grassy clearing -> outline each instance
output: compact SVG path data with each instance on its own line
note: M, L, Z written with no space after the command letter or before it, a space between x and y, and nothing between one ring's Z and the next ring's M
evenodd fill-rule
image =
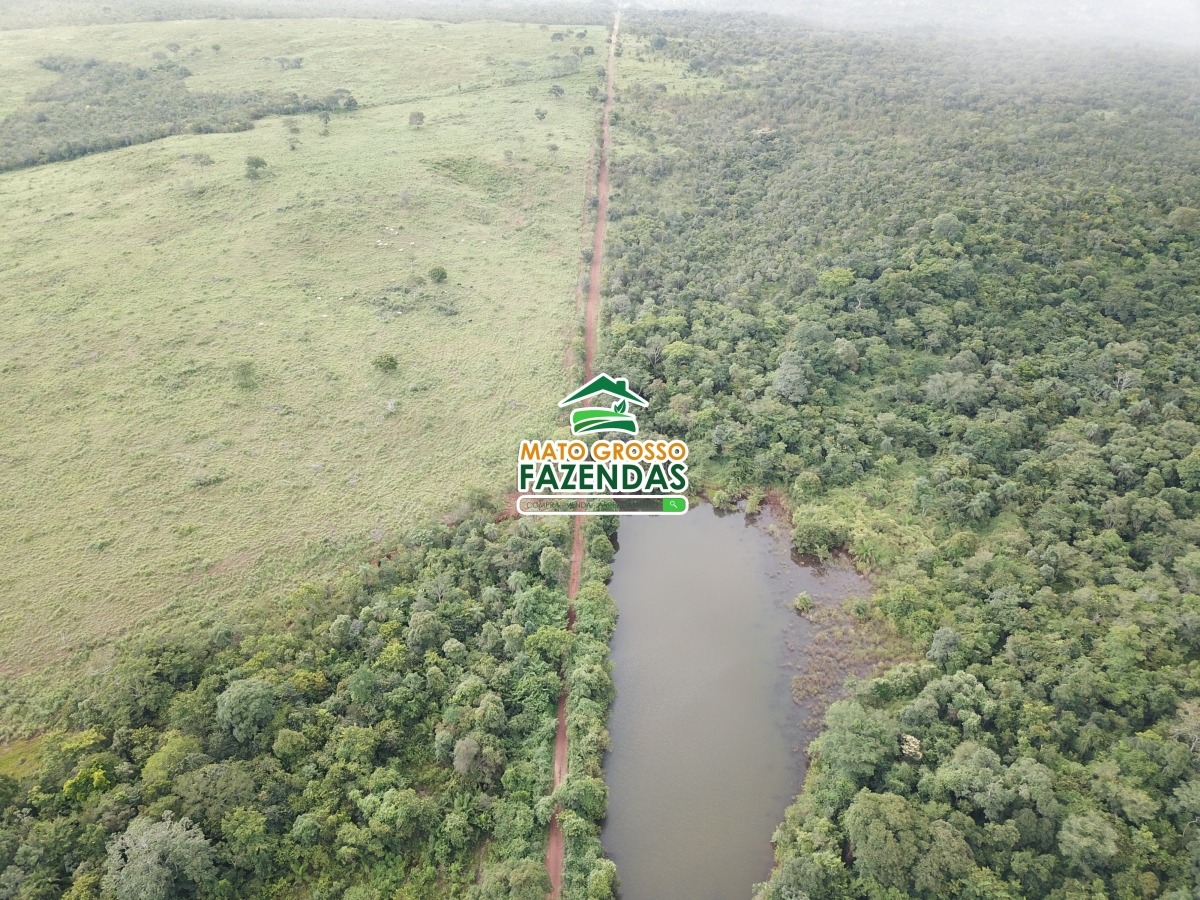
M0 745L0 776L5 776L16 779L22 778L35 772L41 757L42 747L46 736L39 736L34 738L12 742L8 744Z
M195 92L290 91L318 96L340 87L351 90L363 105L392 104L512 82L556 77L573 47L593 46L595 55L581 58L580 71L589 75L603 64L607 33L597 26L548 26L514 23L451 24L412 20L386 22L348 19L282 20L206 20L48 28L0 32L0 116L22 105L29 92L54 81L55 75L36 66L36 60L50 55L90 56L149 67L163 59L176 60L192 72L187 85ZM279 56L303 58L302 68L282 70L274 60ZM568 41L552 42L554 31L569 35Z
M54 51L136 63L168 43L180 43L191 90L279 87L315 94L346 87L364 106L323 126L315 116L262 120L252 132L180 137L0 176L0 384L0 455L7 473L0 513L0 672L21 672L97 643L169 604L182 613L245 600L343 565L478 485L494 488L511 477L511 451L520 436L553 429L580 260L580 219L598 108L587 92L598 80L586 59L580 74L550 78L565 49L537 26L310 21L168 23L0 33L0 110L44 78L32 60ZM304 56L303 68L284 72L261 56ZM249 155L267 160L261 179L244 177ZM384 352L396 356L394 373L371 365ZM435 265L449 273L442 285L426 280ZM412 110L426 114L423 127L408 125Z

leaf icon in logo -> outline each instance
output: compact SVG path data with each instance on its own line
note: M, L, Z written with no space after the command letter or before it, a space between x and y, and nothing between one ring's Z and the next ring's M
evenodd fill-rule
M615 403L613 407L613 411L619 414L625 414L627 407L627 403L623 398Z

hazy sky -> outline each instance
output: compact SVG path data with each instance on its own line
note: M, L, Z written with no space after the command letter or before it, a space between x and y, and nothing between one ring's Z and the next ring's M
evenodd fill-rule
M747 0L643 0L643 5L659 8L719 8L729 11L741 9L792 14L831 25L927 28L982 31L998 36L1071 37L1090 40L1109 39L1125 41L1166 42L1200 48L1200 0Z

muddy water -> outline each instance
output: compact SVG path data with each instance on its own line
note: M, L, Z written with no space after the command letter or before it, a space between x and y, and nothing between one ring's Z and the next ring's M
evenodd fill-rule
M812 627L788 606L801 589L817 599L867 594L869 587L852 572L834 568L823 571L797 565L790 557L787 543L739 514L720 516L701 504L680 518L630 517L622 520L611 590L621 614L611 646L617 697L610 721L613 748L605 763L610 805L602 839L607 853L618 864L622 900L750 900L752 885L765 879L771 867L771 835L804 779L805 713L790 700L789 683Z

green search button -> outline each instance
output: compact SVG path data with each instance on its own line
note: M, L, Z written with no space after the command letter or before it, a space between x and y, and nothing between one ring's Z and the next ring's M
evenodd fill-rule
M665 497L662 501L662 511L666 513L684 513L687 509L687 503L686 498L680 497Z

